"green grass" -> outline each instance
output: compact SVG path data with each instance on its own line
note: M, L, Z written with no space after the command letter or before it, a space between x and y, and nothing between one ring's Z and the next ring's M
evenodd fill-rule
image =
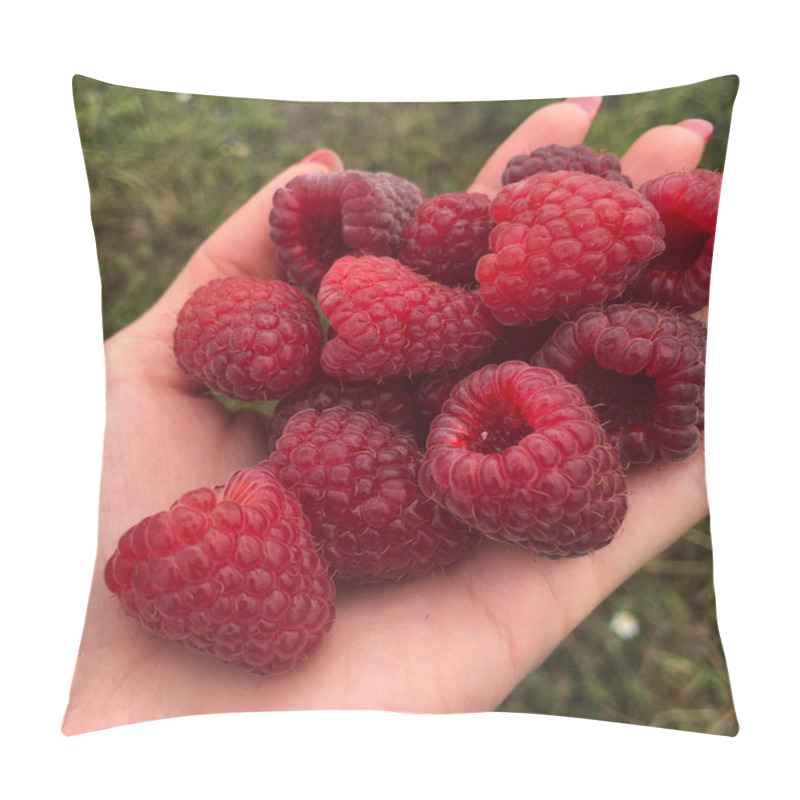
M523 119L548 100L529 101L426 103L298 103L177 94L119 87L76 75L73 88L77 118L89 184L102 288L104 335L108 337L137 317L156 300L200 243L259 188L281 170L320 146L337 150L348 168L394 172L416 183L428 195L465 189L491 152ZM738 730L715 614L708 519L610 596L502 705L500 710L584 717L730 735ZM722 171L738 79L730 76L672 89L606 98L585 143L621 155L638 135L651 127L693 117L707 118L716 126L700 166ZM609 624L619 609L635 614L641 628L636 638L620 639Z

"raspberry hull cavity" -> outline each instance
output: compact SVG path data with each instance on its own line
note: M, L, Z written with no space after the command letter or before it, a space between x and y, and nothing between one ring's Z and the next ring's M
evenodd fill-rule
M296 177L275 194L269 221L272 241L278 246L277 255L290 280L311 293L316 293L323 276L338 257L356 252L395 257L401 245L403 228L424 198L422 192L412 183L391 173L345 170L341 172L304 174Z
M710 279L722 178L721 174L702 169L698 169L683 173L669 173L646 182L640 187L640 191L655 207L664 223L666 248L663 253L651 261L623 295L626 300L652 302L671 307L679 307L688 312L700 310L709 304Z
M554 558L583 555L610 544L627 512L626 482L617 453L579 389L565 381L557 371L530 366L520 361L509 361L499 365L489 365L471 374L454 388L440 415L432 421L419 478L422 490L442 506L490 538L525 546L538 554Z
M575 320L562 323L532 359L533 364L557 370L583 390L621 454L623 464L650 462L654 460L682 461L697 451L704 420L704 401L706 328L687 314L639 304L618 303L601 310L586 312Z

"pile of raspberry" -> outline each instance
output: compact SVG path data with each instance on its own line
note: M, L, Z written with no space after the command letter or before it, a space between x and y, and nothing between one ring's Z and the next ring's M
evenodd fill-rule
M638 464L686 459L697 451L703 429L706 329L693 315L707 305L721 175L702 169L666 174L635 188L614 155L554 145L512 158L496 196L455 192L426 198L417 186L394 174L353 170L300 175L276 192L268 223L284 277L229 277L213 280L188 297L177 319L173 348L180 367L211 392L248 403L268 403L269 447L257 464L244 464L224 486L192 489L166 510L140 522L123 535L105 570L106 583L132 617L154 632L257 674L284 673L317 652L334 624L336 587L428 576L450 567L486 538L521 552L549 558L581 557L611 543L627 513L626 474Z

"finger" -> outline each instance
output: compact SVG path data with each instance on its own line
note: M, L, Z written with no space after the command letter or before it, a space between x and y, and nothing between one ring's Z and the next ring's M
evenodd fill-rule
M277 277L281 270L277 257L277 250L270 237L269 217L275 192L299 174L336 171L344 168L338 154L328 150L318 150L296 164L289 167L268 183L218 228L198 249L164 294L140 321L149 327L149 334L171 340L175 319L182 306L195 289L213 279L230 275L257 275L265 277Z
M532 114L495 150L479 173L468 191L479 192L492 196L500 189L502 172L511 158L522 153L528 153L537 148L551 144L570 146L582 143L602 102L601 96L587 98L572 98L545 106Z
M650 129L637 139L621 159L623 173L631 179L636 188L647 180L669 172L690 170L696 168L700 162L705 146L713 131L713 125L706 120L688 119L674 125L664 125Z

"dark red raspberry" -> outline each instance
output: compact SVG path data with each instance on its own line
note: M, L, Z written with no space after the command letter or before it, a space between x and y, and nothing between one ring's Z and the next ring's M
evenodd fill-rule
M416 435L419 428L419 418L413 398L403 382L393 379L388 379L377 382L359 381L344 382L321 373L311 383L283 399L276 405L270 427L268 450L273 449L287 422L298 411L309 408L319 411L339 405L343 405L359 411L373 411L383 420L403 431Z
M480 257L489 252L488 237L494 223L489 214L489 197L485 194L464 192L438 195L422 202L403 231L403 243L397 259L441 284L476 288L475 268Z
M167 510L147 517L124 533L105 567L104 581L128 614L148 630L257 674L276 674L290 669L319 650L334 621L334 586L309 534L309 523L295 497L285 491L273 475L259 469L245 469L234 473L224 487L198 489L184 494Z
M311 293L316 293L322 277L336 259L347 254L373 254L383 256L396 256L401 245L403 228L424 198L420 189L408 181L390 173L345 170L331 173L308 173L296 177L275 193L270 219L271 238L278 247L277 254L290 279Z
M622 174L622 166L618 158L610 153L600 154L592 147L585 145L566 146L555 144L539 147L528 154L520 154L510 159L501 177L502 185L513 183L535 174L566 170L596 175L632 187L632 180Z
M425 494L490 538L524 545L542 556L557 557L582 555L609 544L620 526L627 510L626 483L619 457L581 391L553 370L534 367L519 361L508 361L498 365L489 365L471 374L454 388L440 415L432 422L418 482Z
M213 280L197 289L180 310L174 335L174 351L181 369L215 391L243 401L261 401L277 399L289 394L305 384L317 370L322 346L322 332L319 314L310 299L297 288L282 281L245 276L233 276Z
M664 228L654 207L637 191L597 176L565 171L535 175L502 188L491 203L490 212L497 224L490 234L491 253L480 258L476 271L481 298L502 324L524 326L559 315L565 315L619 296L626 286L635 279L649 261L664 250Z
M335 333L324 346L320 361L323 370L331 376L346 380L369 380L386 377L406 377L416 374L452 370L474 361L487 353L497 339L499 327L475 291L438 284L392 258L371 256L356 257L348 256L338 260L324 277L318 293L318 302Z
M679 461L687 458L697 450L704 419L704 397L706 328L687 314L634 303L618 303L601 310L589 311L575 319L562 324L532 360L532 364L557 370L583 390L620 452L623 464L646 463L656 460Z
M296 495L311 521L312 534L321 545L335 579L361 583L427 574L452 563L461 555L468 541L469 529L420 493L417 481L421 453L413 438L379 419L374 413L339 406L321 411L310 409L298 412L287 422L274 452L260 465L275 472L286 489Z
M722 175L701 168L684 173L670 173L645 182L639 189L656 209L665 227L666 248L663 253L648 263L646 267L627 288L623 296L627 299L678 307L688 312L696 311L708 305L711 269Z

